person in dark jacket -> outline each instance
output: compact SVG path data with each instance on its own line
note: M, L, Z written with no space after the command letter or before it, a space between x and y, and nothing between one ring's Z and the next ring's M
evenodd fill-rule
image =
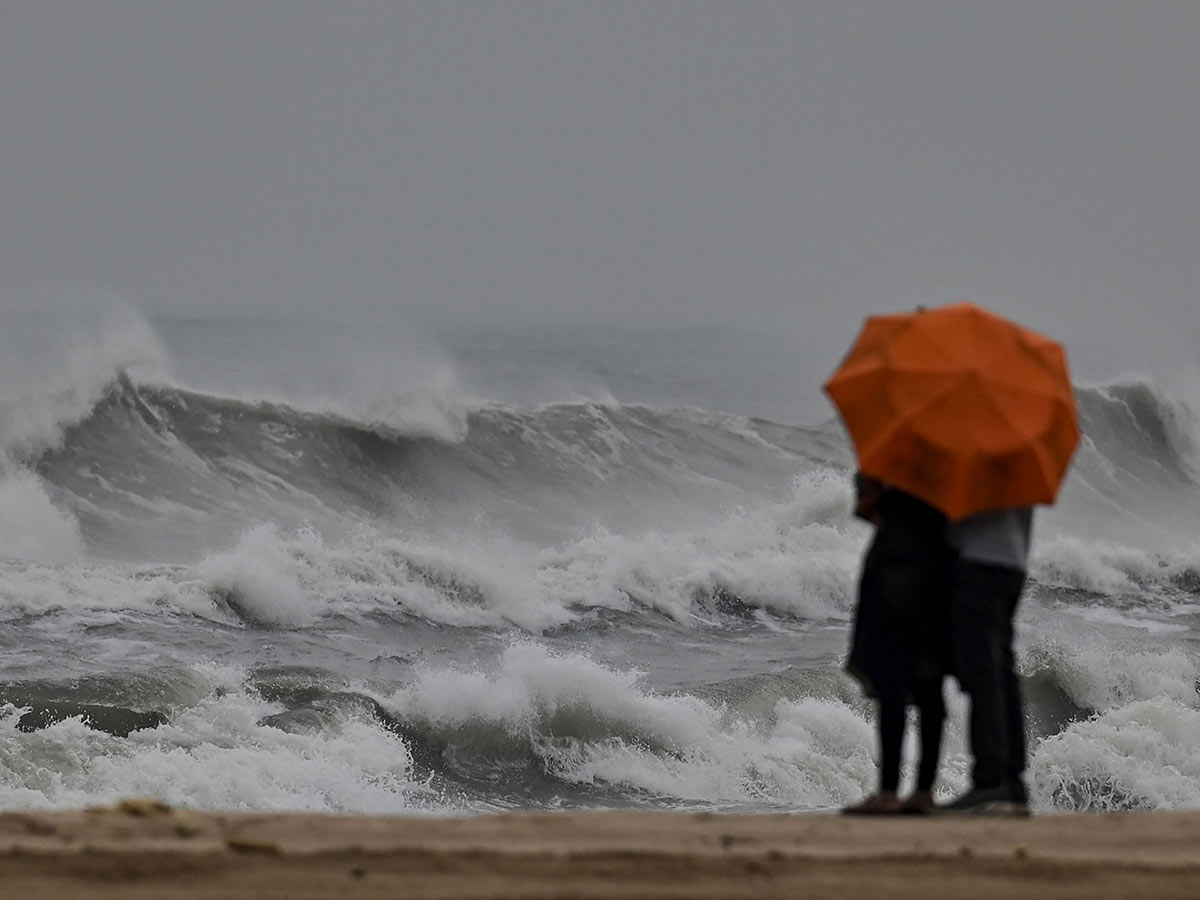
M952 570L950 616L953 669L959 683L970 699L969 742L974 761L971 790L937 811L997 815L1029 815L1029 808L1023 774L1027 764L1023 705L1014 652L1014 619L1025 580L1031 540L1033 511L1030 506L981 513L948 523L947 541L956 554Z
M945 715L943 680L948 670L950 649L948 637L951 551L946 542L946 517L938 510L910 494L859 474L856 478L857 498L855 514L877 526L861 568L858 600L847 668L878 703L879 790L858 804L842 810L845 814L870 815L905 813L927 813L933 811L932 790L938 765ZM909 703L915 705L919 713L920 751L916 789L905 801L898 796L903 739Z

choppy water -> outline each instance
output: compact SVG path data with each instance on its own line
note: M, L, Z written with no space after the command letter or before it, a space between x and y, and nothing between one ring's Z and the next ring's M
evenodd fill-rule
M456 328L431 337L291 323L165 320L112 315L88 323L26 313L6 322L0 403L0 807L66 807L149 793L188 807L459 814L504 808L628 806L746 811L824 809L853 801L874 783L872 711L840 669L866 530L848 515L850 455L835 421L791 419L788 351L767 337L697 331ZM1038 514L1031 585L1020 617L1020 658L1029 699L1034 804L1042 808L1109 809L1200 807L1200 699L1197 695L1200 575L1195 424L1189 410L1151 385L1132 381L1077 389L1085 437L1058 507ZM952 719L941 786L949 794L966 785L962 698L950 689Z

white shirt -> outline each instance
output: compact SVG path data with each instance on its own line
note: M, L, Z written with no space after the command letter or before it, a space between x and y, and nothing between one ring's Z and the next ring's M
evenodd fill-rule
M1027 570L1032 528L1032 507L1019 507L983 513L952 521L947 525L946 538L949 545L957 551L962 559L1014 569L1023 572Z

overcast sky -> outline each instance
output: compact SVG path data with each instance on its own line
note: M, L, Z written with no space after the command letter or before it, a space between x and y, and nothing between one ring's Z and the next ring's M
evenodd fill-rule
M1193 353L1200 328L1200 2L894 0L767 3L732 1L399 2L224 0L6 0L0 7L0 297L55 283L126 296L150 312L411 315L751 325L803 338L837 334L844 344L865 314L970 298L1073 342L1078 353L1137 346L1115 362L1136 367L1138 353Z

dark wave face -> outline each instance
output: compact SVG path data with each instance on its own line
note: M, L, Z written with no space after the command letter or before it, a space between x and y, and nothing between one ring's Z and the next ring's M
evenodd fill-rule
M194 556L257 521L342 529L364 522L412 529L481 515L541 542L596 526L616 529L655 526L779 494L796 474L824 467L847 471L850 458L838 425L832 420L819 428L799 428L682 408L566 403L533 408L486 405L461 413L459 434L432 436L412 427L350 418L338 412L305 411L281 403L240 401L158 385L137 384L122 375L83 421L65 430L59 445L33 461L39 473L78 518L93 552L143 558ZM1200 504L1189 502L1197 483L1192 415L1145 384L1123 384L1077 391L1084 440L1063 493L1063 515L1123 512L1118 530L1130 513L1148 518L1200 522Z
M1082 430L1090 445L1094 447L1109 472L1120 472L1123 481L1152 492L1173 492L1185 485L1196 483L1198 474L1197 439L1200 435L1196 418L1187 408L1171 402L1158 391L1146 383L1128 383L1077 391L1077 401ZM1086 455L1080 465L1088 466Z
M1200 477L1200 456L1197 452L1200 423L1187 407L1175 402L1149 384L1132 382L1076 390L1076 398L1083 437L1057 504L1043 517L1076 534L1091 535L1140 547L1165 547L1177 542L1173 537L1194 529L1200 521L1200 502L1196 501Z
M382 422L354 421L340 414L302 411L279 403L237 401L163 386L139 385L122 376L84 420L66 430L59 446L36 459L36 469L80 520L90 547L96 552L147 558L193 553L228 542L228 535L262 519L290 528L304 523L343 529L362 522L412 528L453 515L493 517L531 537L545 539L583 527L654 523L781 490L798 470L844 459L844 448L825 430L796 429L706 414L698 410L560 403L531 410L489 405L464 414L464 432L455 439L408 433Z

